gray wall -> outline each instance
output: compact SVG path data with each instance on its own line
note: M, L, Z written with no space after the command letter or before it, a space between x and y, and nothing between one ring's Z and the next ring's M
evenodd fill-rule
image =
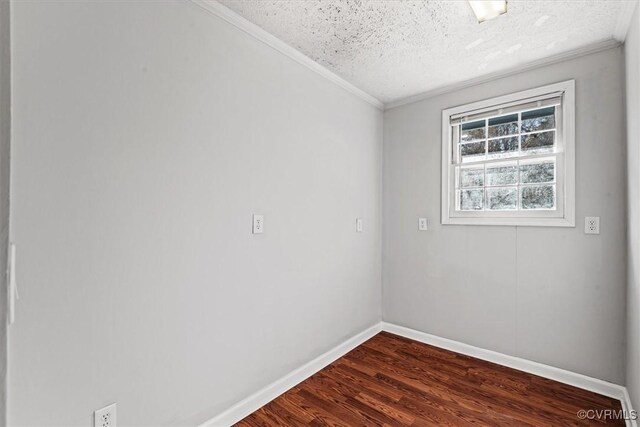
M382 113L318 75L188 2L32 2L13 3L14 130L11 231L18 248L19 299L16 322L10 331L10 374L9 421L11 425L91 425L92 410L117 401L119 425L191 425L205 420L380 320ZM251 214L265 214L265 235L251 236ZM364 233L355 233L355 217L364 217Z
M383 320L454 340L618 383L624 382L626 243L623 55L620 47L587 56L529 71L389 110L384 113L384 145ZM444 226L440 224L441 111L446 108L564 80L576 78L576 155L577 183L576 196L577 228L562 228L491 226ZM601 216L601 233L598 237L583 235L583 216ZM426 232L417 231L418 216L428 216L431 228Z
M0 289L6 289L6 270L9 227L10 153L11 96L10 73L10 1L0 1ZM7 346L6 299L7 295L5 291L0 291L0 426L6 425L7 382Z
M628 273L627 308L627 355L626 382L634 408L640 411L640 123L640 7L636 6L635 12L625 44L627 129L628 212Z

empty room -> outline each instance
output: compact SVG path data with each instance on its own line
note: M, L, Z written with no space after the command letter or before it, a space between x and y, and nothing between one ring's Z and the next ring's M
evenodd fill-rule
M634 0L0 0L0 426L103 427L237 427L276 426L385 427L638 426L640 403L640 4Z

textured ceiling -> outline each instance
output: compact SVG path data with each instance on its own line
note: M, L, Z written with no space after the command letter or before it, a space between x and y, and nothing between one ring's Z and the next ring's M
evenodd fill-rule
M279 38L351 83L386 103L455 83L479 77L594 43L612 38L621 13L624 0L576 1L508 1L508 14L482 24L478 23L467 1L457 0L445 1L299 0L219 0L222 4Z

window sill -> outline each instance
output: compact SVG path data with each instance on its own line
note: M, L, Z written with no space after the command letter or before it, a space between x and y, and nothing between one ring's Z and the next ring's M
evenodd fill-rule
M442 218L442 225L480 225L503 226L516 226L539 227L575 227L575 218L513 218L461 217L454 218Z

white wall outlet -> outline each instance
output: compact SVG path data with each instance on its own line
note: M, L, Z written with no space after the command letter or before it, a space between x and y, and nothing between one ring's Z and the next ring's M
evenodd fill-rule
M427 231L428 229L428 219L426 218L419 218L418 225L419 232L420 231Z
M109 405L94 412L94 427L116 427L117 418L116 415L116 403L112 403L114 404Z
M356 218L356 232L362 232L363 230L363 222L362 218Z
M252 233L255 234L262 234L264 231L264 216L262 215L253 215L253 224Z
M587 234L600 234L600 217L585 217L584 233Z

